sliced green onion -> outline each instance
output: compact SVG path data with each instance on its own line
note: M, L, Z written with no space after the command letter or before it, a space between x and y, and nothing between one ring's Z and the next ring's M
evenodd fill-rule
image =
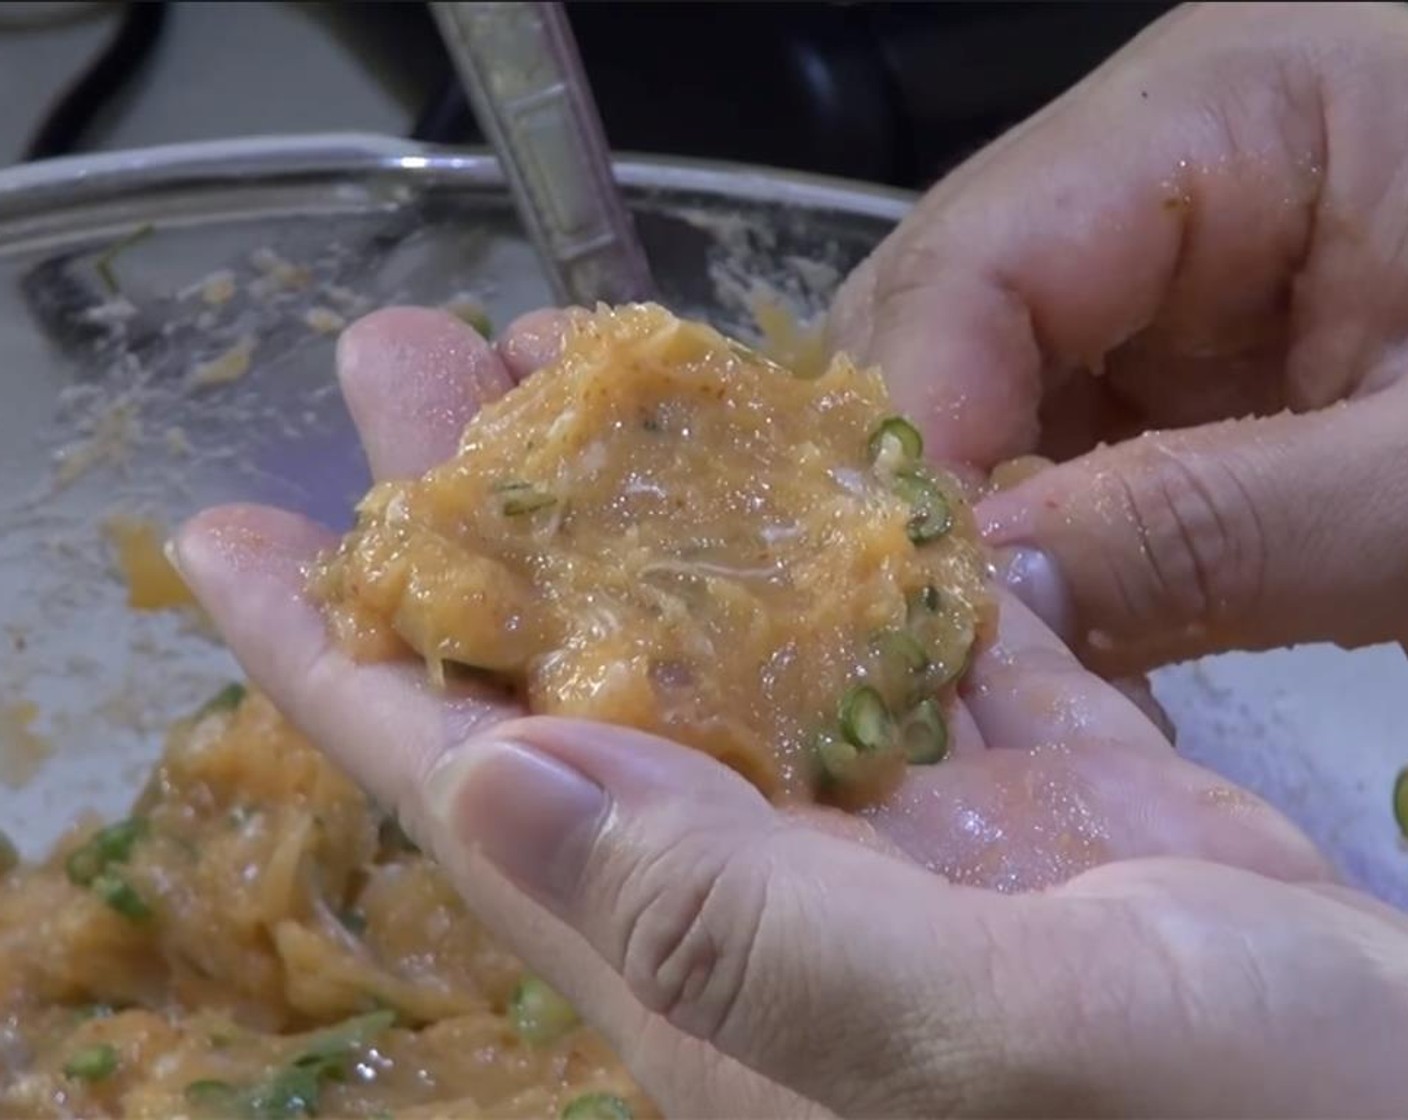
M148 905L131 885L117 873L112 871L103 871L92 880L89 886L98 897L114 911L135 922L143 922L151 917L152 911Z
M547 1044L559 1038L578 1023L577 1012L567 1000L536 976L527 975L520 981L509 1002L509 1018L515 1030L524 1041L537 1045Z
M293 1061L295 1065L304 1066L344 1058L366 1045L374 1038L394 1025L397 1017L394 1010L380 1010L352 1017L322 1033L312 1041L308 1049Z
M819 733L814 744L814 752L823 788L843 782L859 756L858 750L837 731L826 730Z
M882 750L892 745L895 737L895 723L884 701L875 689L867 685L853 686L844 696L839 706L839 724L843 737L860 752L869 753Z
M557 499L551 495L541 492L535 492L530 494L506 498L502 504L502 511L505 516L519 516L538 511L556 504Z
M122 862L128 859L136 842L147 834L148 828L148 821L142 817L132 817L105 827L96 834L91 842L108 862Z
M486 312L482 311L468 313L461 318L479 333L481 337L487 340L492 338L494 331L493 322Z
M948 750L948 734L945 720L937 700L927 698L910 711L901 723L900 737L909 762L916 765L928 765L940 762L945 758Z
M77 1050L62 1068L67 1077L94 1083L109 1076L118 1068L118 1055L116 1050L111 1044L97 1044Z
M501 512L506 516L520 516L543 509L555 504L557 500L553 495L537 488L531 483L520 481L506 481L494 484L493 491L502 495Z
M897 474L893 484L895 493L911 506L911 516L907 524L908 537L916 544L926 543L945 534L952 527L952 515L947 500L935 481L923 471L910 469Z
M118 255L128 248L152 234L155 227L150 223L144 223L112 243L96 256L94 263L94 269L110 296L115 297L122 293L112 266Z
M885 451L887 442L893 442L904 459L917 460L923 455L923 441L920 433L912 424L902 417L892 416L882 421L872 433L868 442L868 452L872 462L878 461Z
M317 1116L323 1081L345 1077L343 1063L302 1065L296 1062L269 1078L266 1082L240 1094L228 1104L234 1105L237 1115L257 1117L261 1120L293 1120L297 1118Z
M633 1120L633 1113L626 1101L620 1097L613 1094L597 1092L578 1096L566 1105L560 1114L561 1120Z
M359 935L365 932L367 925L367 918L363 912L355 908L348 908L343 910L338 914L338 918L343 927L355 935Z
M927 585L910 594L907 600L907 614L910 619L927 614L937 613L942 605L942 595L938 588L932 585Z
M320 1098L325 1082L346 1079L348 1061L377 1035L392 1026L396 1017L394 1011L379 1011L352 1018L320 1034L305 1051L260 1084L241 1088L219 1080L204 1080L191 1083L185 1089L186 1101L211 1113L252 1117L261 1120L289 1120L317 1115Z
M908 630L895 628L882 631L875 635L872 643L886 664L891 665L904 672L914 673L923 671L931 663L927 652L917 637Z
M1396 777L1393 788L1393 812L1395 820L1403 836L1408 839L1408 767L1404 767Z
M243 683L233 682L224 687L207 701L196 713L196 720L202 719L218 712L232 711L238 708L246 698L247 690Z
M227 1109L234 1103L237 1092L236 1087L228 1082L216 1079L202 1079L189 1083L184 1090L184 1096L187 1102L198 1108Z
M493 333L493 324L486 310L477 302L466 300L456 300L444 305L444 309L471 327L485 340L489 340Z
M83 845L70 854L65 864L68 877L76 885L87 886L112 863L122 863L127 861L135 844L147 832L147 821L140 817L133 817L101 829Z

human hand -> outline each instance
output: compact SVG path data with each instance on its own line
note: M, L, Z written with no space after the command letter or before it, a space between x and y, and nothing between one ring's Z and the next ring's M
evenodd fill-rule
M278 510L235 506L202 514L177 537L178 564L257 685L435 853L475 908L527 963L564 991L611 1040L640 1081L672 1115L794 1114L812 1107L871 1114L1119 1108L1135 1099L1250 1106L1325 1101L1279 1084L1260 1097L1262 1051L1228 1049L1243 1034L1294 1055L1325 1044L1312 1017L1286 1023L1271 1015L1245 953L1266 941L1277 977L1314 982L1276 999L1331 998L1348 975L1359 1000L1387 966L1363 956L1397 928L1368 903L1341 907L1317 888L1274 884L1321 881L1326 869L1306 841L1266 806L1179 759L1134 705L1082 669L1042 624L1016 602L1005 602L997 642L975 662L949 761L914 771L894 800L868 818L777 812L736 776L704 757L636 732L524 714L465 690L437 694L418 665L354 665L329 644L321 615L304 594L305 564L334 539L326 531ZM552 353L551 320L536 319L496 350L446 314L393 309L353 325L339 347L342 386L377 478L419 473L449 453L474 409ZM1359 1015L1376 1026L1368 1048L1345 1044L1346 1078L1369 1079L1373 1045L1388 1046L1395 1006ZM1308 977L1284 924L1324 944L1343 926L1352 946ZM1187 1080L1178 1063L1216 1056L1215 1074L1168 1101L1146 1096ZM1247 919L1230 934L1217 925L1217 908L1247 891ZM1249 870L1122 861L1172 855L1202 857ZM1043 895L1003 894L1051 886Z
M1349 646L1408 637L1408 505L1400 489L1408 416L1408 145L1398 141L1398 121L1408 97L1408 13L1400 5L1254 5L1193 6L1166 17L1078 87L945 178L843 289L830 321L836 344L884 367L896 398L948 457L985 466L1033 451L1068 461L991 498L978 509L991 543L1025 548L1016 571L1089 664L1112 676L1211 651L1330 640ZM1150 428L1188 429L1130 438Z

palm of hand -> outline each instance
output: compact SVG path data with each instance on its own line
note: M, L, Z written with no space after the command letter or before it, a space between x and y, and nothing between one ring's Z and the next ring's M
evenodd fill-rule
M1157 728L1124 696L1086 673L1044 626L1014 600L1004 600L998 643L978 660L952 730L952 757L934 768L914 768L898 796L863 820L815 811L802 814L818 828L905 856L953 882L1011 892L1053 886L1098 866L1145 856L1203 857L1289 880L1322 879L1326 870L1306 839L1269 808L1178 758ZM181 566L251 676L289 716L382 800L415 819L418 782L449 747L522 712L469 695L440 696L409 666L354 666L328 645L320 616L303 594L305 564L332 539L322 530L279 510L244 507L209 511L182 532ZM540 363L553 336L551 323L538 317L515 329L496 350L447 314L398 309L376 314L349 329L339 348L339 375L377 478L417 474L448 454L475 408ZM800 1107L790 1093L636 1004L623 1021L605 1025L647 1087L666 1095L676 1111L740 1112ZM492 926L511 930L528 904L496 887L465 887ZM572 993L583 1006L622 1004L619 976L581 981ZM544 945L541 950L576 960L584 950ZM533 961L533 948L519 936L513 946ZM582 976L600 976L600 960L582 966Z

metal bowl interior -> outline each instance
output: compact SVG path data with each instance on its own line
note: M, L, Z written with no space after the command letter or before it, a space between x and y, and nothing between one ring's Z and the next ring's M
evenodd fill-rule
M0 368L5 406L0 412L0 641L0 822L27 854L39 854L83 809L119 813L145 776L169 720L193 707L235 672L228 654L196 625L176 614L130 612L103 523L113 515L149 519L163 530L204 505L231 500L273 501L340 527L368 479L332 377L336 324L372 307L474 296L498 325L549 300L493 159L372 137L342 136L224 142L61 161L0 173ZM1160 673L1155 686L1179 726L1181 748L1269 797L1311 831L1350 878L1397 902L1408 902L1387 795L1402 752L1396 731L1408 715L1408 674L1397 651L1310 650L1217 659ZM822 311L839 281L901 218L910 200L890 191L744 168L627 159L617 168L666 302L743 335L753 328L749 301L760 283L803 316Z
M183 616L129 611L104 523L113 516L151 520L163 531L204 505L235 499L275 502L340 526L368 478L332 377L336 324L377 306L474 297L500 326L550 299L494 161L486 155L438 152L379 138L343 136L194 145L33 165L0 175L0 314L5 408L0 413L0 622L0 821L29 855L43 851L82 808L119 813L157 754L162 727L234 673L229 656ZM906 198L812 179L698 165L624 161L618 171L666 300L676 308L746 334L752 285L762 279L791 306L812 312L905 211Z

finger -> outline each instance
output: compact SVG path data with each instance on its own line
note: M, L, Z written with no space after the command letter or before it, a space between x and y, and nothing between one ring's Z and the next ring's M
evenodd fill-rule
M1116 1050L1141 1063L1146 1076L1165 1076L1167 1032L1131 1040L1129 1021L1105 1005L1126 1009L1130 986L1177 994L1183 960L1167 956L1201 929L1175 903L1150 912L1131 891L1100 894L1098 881L1080 890L1014 898L947 885L900 861L783 821L742 779L698 753L649 737L566 720L534 719L500 727L501 741L468 743L425 788L426 819L441 858L469 883L501 875L583 939L641 1005L696 1040L705 1040L766 1078L839 1115L1085 1115L1131 1111L1101 1089L1137 1085L1141 1077L1112 1078L1106 1057ZM1157 1018L1187 1047L1208 1025L1174 998ZM572 983L567 963L541 939L527 961L553 983ZM626 1005L605 1008L608 1035L632 1051L634 1016ZM1265 989L1249 981L1228 995L1237 1006L1264 1006ZM1236 982L1245 974L1245 945L1236 944L1228 977ZM534 941L533 931L519 926L515 942Z
M1110 679L1109 684L1116 689L1137 707L1140 711L1170 744L1176 744L1177 730L1167 712L1154 693L1147 676L1141 675Z
M1067 635L1087 662L1106 674L1128 673L1220 650L1273 648L1307 641L1330 641L1353 647L1408 636L1408 507L1400 500L1403 428L1408 415L1408 387L1397 387L1320 414L1280 416L1142 437L1052 468L980 504L977 514L991 543L1025 547L1045 557L1048 590L1064 585L1068 591Z
M1291 338L1289 398L1311 404L1318 390L1297 383L1307 374L1361 377L1364 339L1394 324L1384 292L1399 292L1394 262L1355 250L1349 232L1316 218L1324 212L1370 213L1382 196L1369 191L1373 130L1349 129L1351 152L1337 151L1335 168L1326 171L1327 109L1320 62L1308 61L1303 43L1378 38L1389 44L1375 52L1354 40L1357 82L1408 91L1399 62L1408 20L1383 10L1346 24L1332 7L1208 6L1168 17L1021 130L938 185L842 289L831 319L834 344L884 368L898 402L919 420L936 451L986 466L1036 447L1041 397L1078 370L1141 366L1164 400L1192 408L1177 423L1207 418L1201 391L1241 400L1228 386L1277 384ZM1288 315L1285 294L1294 277L1297 295ZM1322 295L1333 304L1334 316L1318 311ZM1361 274L1347 267L1363 257Z
M176 565L250 678L301 731L324 748L382 805L399 811L414 782L431 767L445 745L522 710L462 683L443 694L432 688L420 663L357 664L332 644L324 616L308 594L309 571L320 553L336 545L335 535L294 514L259 506L226 506L205 511L183 526L172 541Z
M460 319L442 310L408 307L377 310L344 330L337 347L337 369L344 397L377 480L417 476L454 453L463 429L482 404L499 396L512 382L495 349Z
M498 344L498 352L513 381L517 382L556 359L561 351L567 323L567 312L549 307L528 313L511 322Z
M1093 868L1130 859L1162 856L1204 859L1292 882L1331 880L1333 872L1306 836L1267 803L1167 750L1160 758L1132 751L1124 743L1091 734L1074 741L1023 750L991 750L982 755L950 760L911 780L869 817L877 832L918 864L958 884L1005 892L1037 891L1056 886Z
M985 1032L968 1029L987 1011L992 961L988 929L998 900L984 893L945 888L941 907L927 901L939 883L916 867L783 819L738 776L697 753L650 736L572 721L533 718L497 729L496 740L466 743L427 784L425 807L441 852L471 880L491 866L583 937L641 1005L678 1029L833 1111L853 1115L895 1115L922 1099L933 1114L961 1114L963 1099L983 1083L992 1057L978 1044ZM547 955L529 961L552 981L561 968ZM628 1014L609 1009L608 1035L616 1036ZM937 1099L930 1080L936 1068L945 1071Z
M1167 738L1123 692L1091 673L1046 625L1015 596L1001 591L997 634L991 645L977 656L963 686L964 699L983 739L990 749L1030 750L1044 746L1072 745L1098 728L1100 736L1121 743L1129 750L1157 756L1171 752Z
M1066 645L1073 641L1075 620L1068 590L1049 557L1040 552L1024 548L998 549L994 567L997 580L1028 608ZM1135 674L1110 679L1109 683L1135 705L1171 744L1175 741L1176 729L1163 707L1154 694L1146 675ZM1007 485L991 487L989 493L998 493L1034 476L1038 471L1026 470Z
M1117 951L1133 988L1104 988L1080 1015L1065 1018L1097 1025L1087 1052L1098 1064L1095 1075L1105 1087L1104 1108L1086 1110L1086 1115L1272 1116L1309 1118L1350 1112L1361 1117L1399 1117L1403 1112L1401 1080L1395 1074L1398 1042L1407 1024L1399 978L1384 976L1383 963L1402 960L1404 916L1365 896L1319 884L1293 888L1226 867L1184 860L1147 860L1103 867L1054 893L1077 903L1115 902L1126 932ZM1049 1056L1069 1071L1074 1035L1049 1037ZM1252 1060L1245 1046L1251 1038L1265 1038L1265 1058ZM1094 959L1094 971L1108 978L1110 964ZM1340 1003L1339 1013L1326 1012L1326 999ZM1325 1030L1320 1015L1344 1028ZM1279 1062L1277 1077L1267 1078L1267 1069Z

